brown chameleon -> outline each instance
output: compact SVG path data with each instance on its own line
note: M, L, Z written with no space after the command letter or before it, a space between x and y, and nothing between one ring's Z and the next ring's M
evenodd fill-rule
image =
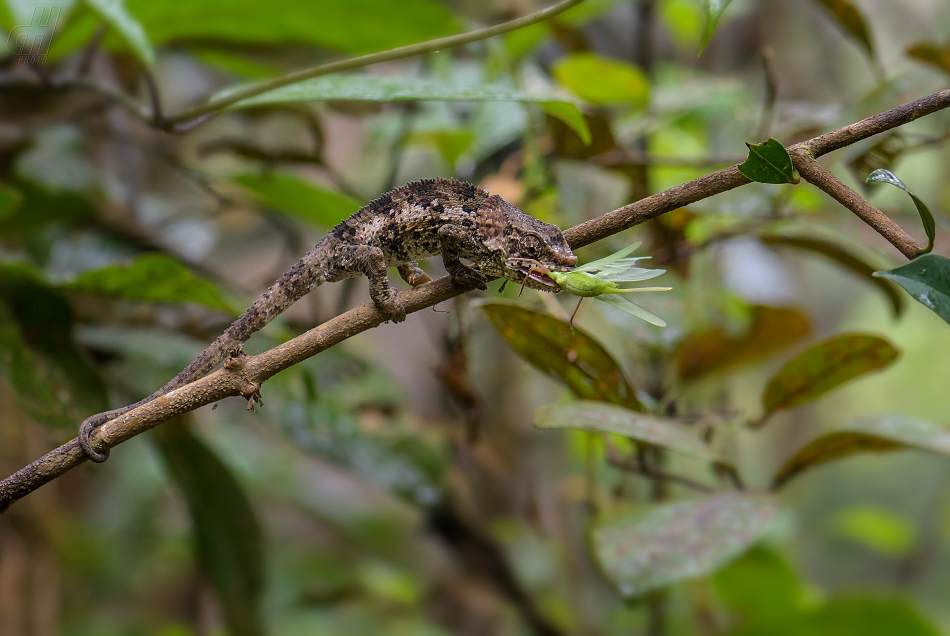
M92 416L81 424L79 442L92 461L105 461L109 453L94 450L88 436L95 427L172 390L199 379L240 348L241 344L319 284L364 275L369 279L371 297L377 308L395 322L404 321L407 313L387 279L387 267L396 267L401 277L413 287L431 280L417 265L417 260L440 254L445 267L456 283L485 290L488 278L500 277L553 293L560 289L542 268L530 267L526 263L538 263L549 271L569 271L578 261L558 228L531 217L498 196L462 181L438 178L418 181L399 187L369 203L333 229L273 285L188 367L149 398L129 406ZM471 267L462 263L461 257L473 262Z

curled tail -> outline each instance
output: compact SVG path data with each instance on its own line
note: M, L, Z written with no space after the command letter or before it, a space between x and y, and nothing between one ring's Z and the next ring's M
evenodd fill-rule
M326 264L332 248L325 238L285 273L246 310L227 330L205 349L203 353L164 386L148 397L128 406L94 415L86 419L80 427L78 438L80 445L92 461L103 462L108 458L108 448L101 453L92 447L89 436L93 429L160 396L205 376L255 333L260 330L291 305L326 280Z

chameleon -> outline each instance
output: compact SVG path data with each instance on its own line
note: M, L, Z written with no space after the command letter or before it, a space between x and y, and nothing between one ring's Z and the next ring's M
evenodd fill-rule
M98 426L171 391L203 377L230 356L239 355L242 344L290 306L320 284L365 275L369 281L369 294L378 310L395 323L406 319L406 311L387 278L387 267L396 267L401 277L414 288L431 280L416 264L421 259L439 255L456 285L487 290L488 278L502 278L554 293L561 289L548 273L569 271L578 261L558 227L533 218L508 202L472 184L452 179L434 178L407 183L375 199L336 226L252 304L238 319L184 370L149 397L131 405L91 416L81 424L78 441L91 461L105 462L109 452L94 449L89 434ZM463 264L462 257L473 265Z

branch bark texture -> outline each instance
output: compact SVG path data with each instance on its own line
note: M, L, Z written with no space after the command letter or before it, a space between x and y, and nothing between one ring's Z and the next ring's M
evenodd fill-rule
M258 355L234 358L212 374L160 397L101 426L92 433L92 444L99 451L119 444L171 418L231 396L251 397L273 375L387 320L371 303L365 303L279 346ZM565 238L575 249L598 241L671 211L748 183L734 165L627 205L564 231ZM902 125L928 114L950 107L950 93L948 89L793 146L788 149L806 171L813 171L812 161L819 156ZM27 494L84 462L87 458L74 438L0 482L0 513ZM432 306L471 290L453 283L448 276L419 287L401 292L399 297L409 314ZM913 241L908 237L880 232L906 255ZM809 172L818 182L827 177ZM835 186L826 184L829 190L834 190L847 199Z

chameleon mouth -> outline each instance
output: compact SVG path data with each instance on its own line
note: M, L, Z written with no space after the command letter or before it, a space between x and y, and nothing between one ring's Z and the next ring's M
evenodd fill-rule
M556 265L550 265L540 266L536 263L520 261L521 262L513 262L509 261L508 266L512 271L517 272L518 278L517 283L527 282L529 287L541 286L548 289L557 290L561 289L557 282L546 273L552 271L569 271L573 268ZM534 283L537 285L530 285Z

